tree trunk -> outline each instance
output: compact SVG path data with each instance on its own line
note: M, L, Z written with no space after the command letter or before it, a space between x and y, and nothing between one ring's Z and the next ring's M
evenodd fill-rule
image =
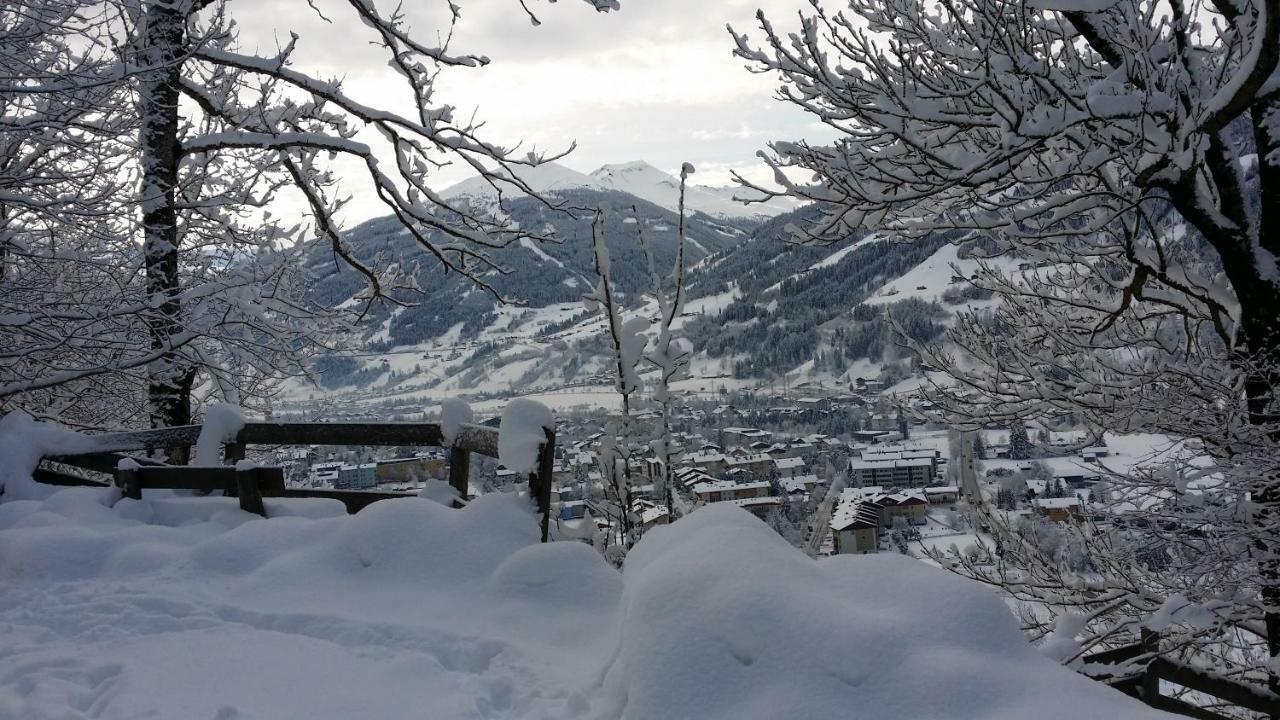
M1249 424L1268 433L1270 442L1280 444L1279 413L1275 400L1280 381L1280 284L1272 279L1280 276L1276 259L1280 245L1280 140L1270 133L1268 117L1280 109L1274 101L1259 101L1250 110L1258 166L1259 207L1256 219L1250 217L1246 204L1230 196L1230 188L1224 190L1225 201L1222 208L1226 222L1214 216L1197 201L1196 176L1190 173L1176 185L1168 187L1169 198L1185 220L1195 227L1216 252L1240 309L1238 326L1235 331L1235 361L1244 380L1244 399ZM1280 656L1280 543L1275 542L1276 523L1280 521L1280 476L1260 477L1252 499L1257 508L1255 545L1269 655ZM1208 169L1218 178L1227 177L1226 156L1212 151L1207 158ZM1280 675L1269 673L1269 688L1280 695ZM1224 134L1217 142L1225 143L1231 140Z
M1268 429L1272 436L1276 434L1277 410L1275 406L1275 395L1280 367L1280 345L1277 341L1276 312L1280 305L1280 292L1268 283L1259 282L1255 293L1239 294L1242 311L1239 334L1240 360L1245 372L1245 400L1250 424ZM1259 565L1269 654L1274 658L1280 655L1280 555L1280 546L1274 540L1274 529L1280 518L1280 478L1270 475L1260 479L1261 491L1253 498L1258 508L1257 524L1261 530L1255 544L1260 556ZM1269 688L1280 695L1280 678L1273 671L1269 676ZM1280 438L1272 437L1273 441L1280 442Z
M176 193L180 156L178 104L182 58L185 51L185 15L169 3L153 2L147 6L140 58L151 69L143 75L140 85L140 126L139 139L142 167L142 197L146 290L153 312L148 317L150 346L160 357L148 367L148 396L150 421L152 428L189 424L191 419L190 397L195 373L177 354L173 341L182 328L179 265L179 235L177 222Z

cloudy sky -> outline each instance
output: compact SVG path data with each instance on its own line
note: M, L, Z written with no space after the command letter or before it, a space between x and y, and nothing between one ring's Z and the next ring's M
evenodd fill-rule
M824 129L799 111L774 99L776 78L751 74L732 54L727 22L740 30L755 27L754 12L762 7L779 26L791 29L804 0L622 0L622 12L598 13L581 0L525 0L543 24L534 28L517 0L456 0L463 10L450 49L455 53L486 54L493 62L483 69L449 69L441 78L438 99L485 120L488 140L508 145L520 140L539 149L559 150L576 140L578 149L562 163L586 173L605 163L643 160L674 173L685 160L698 166L697 182L728 185L730 168L759 173L755 153L772 139L825 138ZM244 48L269 55L295 31L300 37L294 66L310 73L345 78L344 87L363 101L404 110L401 80L388 69L384 52L339 0L317 0L316 5L332 22L322 21L302 0L250 0L231 4ZM405 2L414 36L432 41L445 26L445 0ZM354 186L356 215L380 213L375 203ZM461 169L447 168L439 173L436 185L440 189L467 176Z

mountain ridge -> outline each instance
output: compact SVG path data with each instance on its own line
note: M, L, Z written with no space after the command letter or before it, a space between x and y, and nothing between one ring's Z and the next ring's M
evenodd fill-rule
M555 195L572 190L618 191L633 195L673 212L678 211L679 179L641 160L604 165L589 173L582 173L555 162L548 162L533 166L518 166L515 176L539 194ZM733 186L719 187L694 184L689 182L686 189L686 210L689 214L700 213L719 219L743 219L762 221L793 210L798 204L788 199L765 199L745 188ZM496 181L497 187L487 179L477 176L462 181L443 190L440 196L450 199L466 198L478 203L496 206L500 191L504 202L526 195L514 182ZM739 197L756 197L760 202L744 203Z
M965 284L945 267L958 261L966 278L974 261L949 243L959 239L943 235L908 245L862 232L830 247L787 243L787 226L811 222L817 209L804 207L760 223L739 219L721 221L699 212L686 217L687 302L677 332L694 340L695 353L686 390L708 392L716 388L756 387L776 379L807 380L832 388L847 387L859 377L880 378L888 385L916 372L918 362L894 340L886 311L921 341L936 337L956 310L987 301L964 294ZM499 291L524 303L506 306L462 278L428 264L413 271L420 295L403 297L409 307L374 307L358 342L318 365L327 394L346 403L404 408L457 395L479 398L586 387L591 403L607 402L610 367L604 329L597 314L588 314L580 299L595 283L589 220L552 209L533 198L516 196L504 202L509 218L521 226L549 228L560 243L519 243L496 253L496 261L521 272L490 277ZM613 257L613 281L629 315L654 316L647 265L635 239L640 222L662 268L673 263L678 216L662 206L619 189L600 189L610 174L615 188L628 186L627 174L655 175L650 165L627 164L602 168L593 182L598 189L563 185L556 199L571 207L602 207L605 237ZM351 234L359 258L378 255L409 268L421 254L392 217L366 223ZM316 245L313 290L317 302L333 307L352 301L364 287L358 273L336 266L324 245ZM581 181L584 174L548 167L542 182Z

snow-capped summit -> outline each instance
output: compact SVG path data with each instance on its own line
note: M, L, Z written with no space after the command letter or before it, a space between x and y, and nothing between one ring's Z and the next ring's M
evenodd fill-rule
M665 172L642 160L619 164L607 164L592 172L590 177L606 188L628 193L675 211L678 205L679 181L676 176ZM714 187L691 184L686 188L686 204L689 209L720 218L746 217L764 220L795 208L794 204L776 201L768 203L747 205L734 198L747 193L740 187Z
M538 193L553 193L557 191L576 188L603 189L591 177L554 162L549 162L534 166L518 166L514 175ZM489 181L480 177L473 177L445 189L441 195L446 198L468 197L478 200L495 200L498 192ZM525 195L514 183L500 183L502 193L507 199Z
M547 163L534 167L520 167L515 174L535 191L541 194L551 194L568 189L610 190L630 194L673 211L678 209L679 178L641 160L617 164L607 164L587 175L555 163ZM793 209L796 205L783 201L746 205L734 198L744 193L743 189L734 187L712 187L689 184L686 193L686 206L691 211L701 212L716 218L750 218L763 220ZM441 193L446 198L467 197L477 201L494 202L498 194L489 182L477 177L456 184ZM502 191L505 197L514 198L525 194L512 184L503 183Z
M648 189L656 186L678 188L678 179L674 176L664 172L644 161L635 161L621 164L606 164L591 173L589 177L610 188L631 192L631 188Z

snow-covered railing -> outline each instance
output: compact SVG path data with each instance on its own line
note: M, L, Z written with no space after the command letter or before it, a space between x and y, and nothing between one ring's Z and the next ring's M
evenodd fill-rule
M211 491L222 489L226 494L238 497L241 510L267 517L263 497L278 497L286 495L283 468L258 466L252 464L212 467L173 466L143 467L127 459L115 471L115 480L125 497L141 500L143 489L177 489Z
M1230 720L1227 716L1161 693L1161 682L1166 681L1271 718L1280 718L1280 697L1258 685L1243 683L1199 668L1173 661L1159 655L1159 634L1145 630L1141 642L1091 654L1084 657L1084 674L1105 683L1158 709L1191 717L1212 720Z
M358 423L299 423L246 421L223 447L223 463L233 466L244 457L248 445L424 446L448 448L450 455L450 484L462 499L467 496L471 453L498 458L500 453L499 428L486 425L461 424L448 440L439 423L362 422ZM151 468L163 468L167 476L173 466L125 454L195 446L202 433L202 424L178 427L97 435L82 452L47 457L46 460L117 476L117 483L123 485L129 479L128 472L141 468L144 479ZM542 540L547 541L555 438L554 430L544 428L545 439L538 447L536 468L528 474L529 492L539 511ZM288 497L326 497L342 500L350 512L356 512L374 501L413 495L405 493L286 488L281 494ZM199 488L235 494L235 468L190 468L194 478L186 483L199 482ZM91 481L60 474L46 469L36 474L38 481L54 484L97 484ZM117 475L121 460L127 459L124 479ZM269 487L263 494L273 493Z

